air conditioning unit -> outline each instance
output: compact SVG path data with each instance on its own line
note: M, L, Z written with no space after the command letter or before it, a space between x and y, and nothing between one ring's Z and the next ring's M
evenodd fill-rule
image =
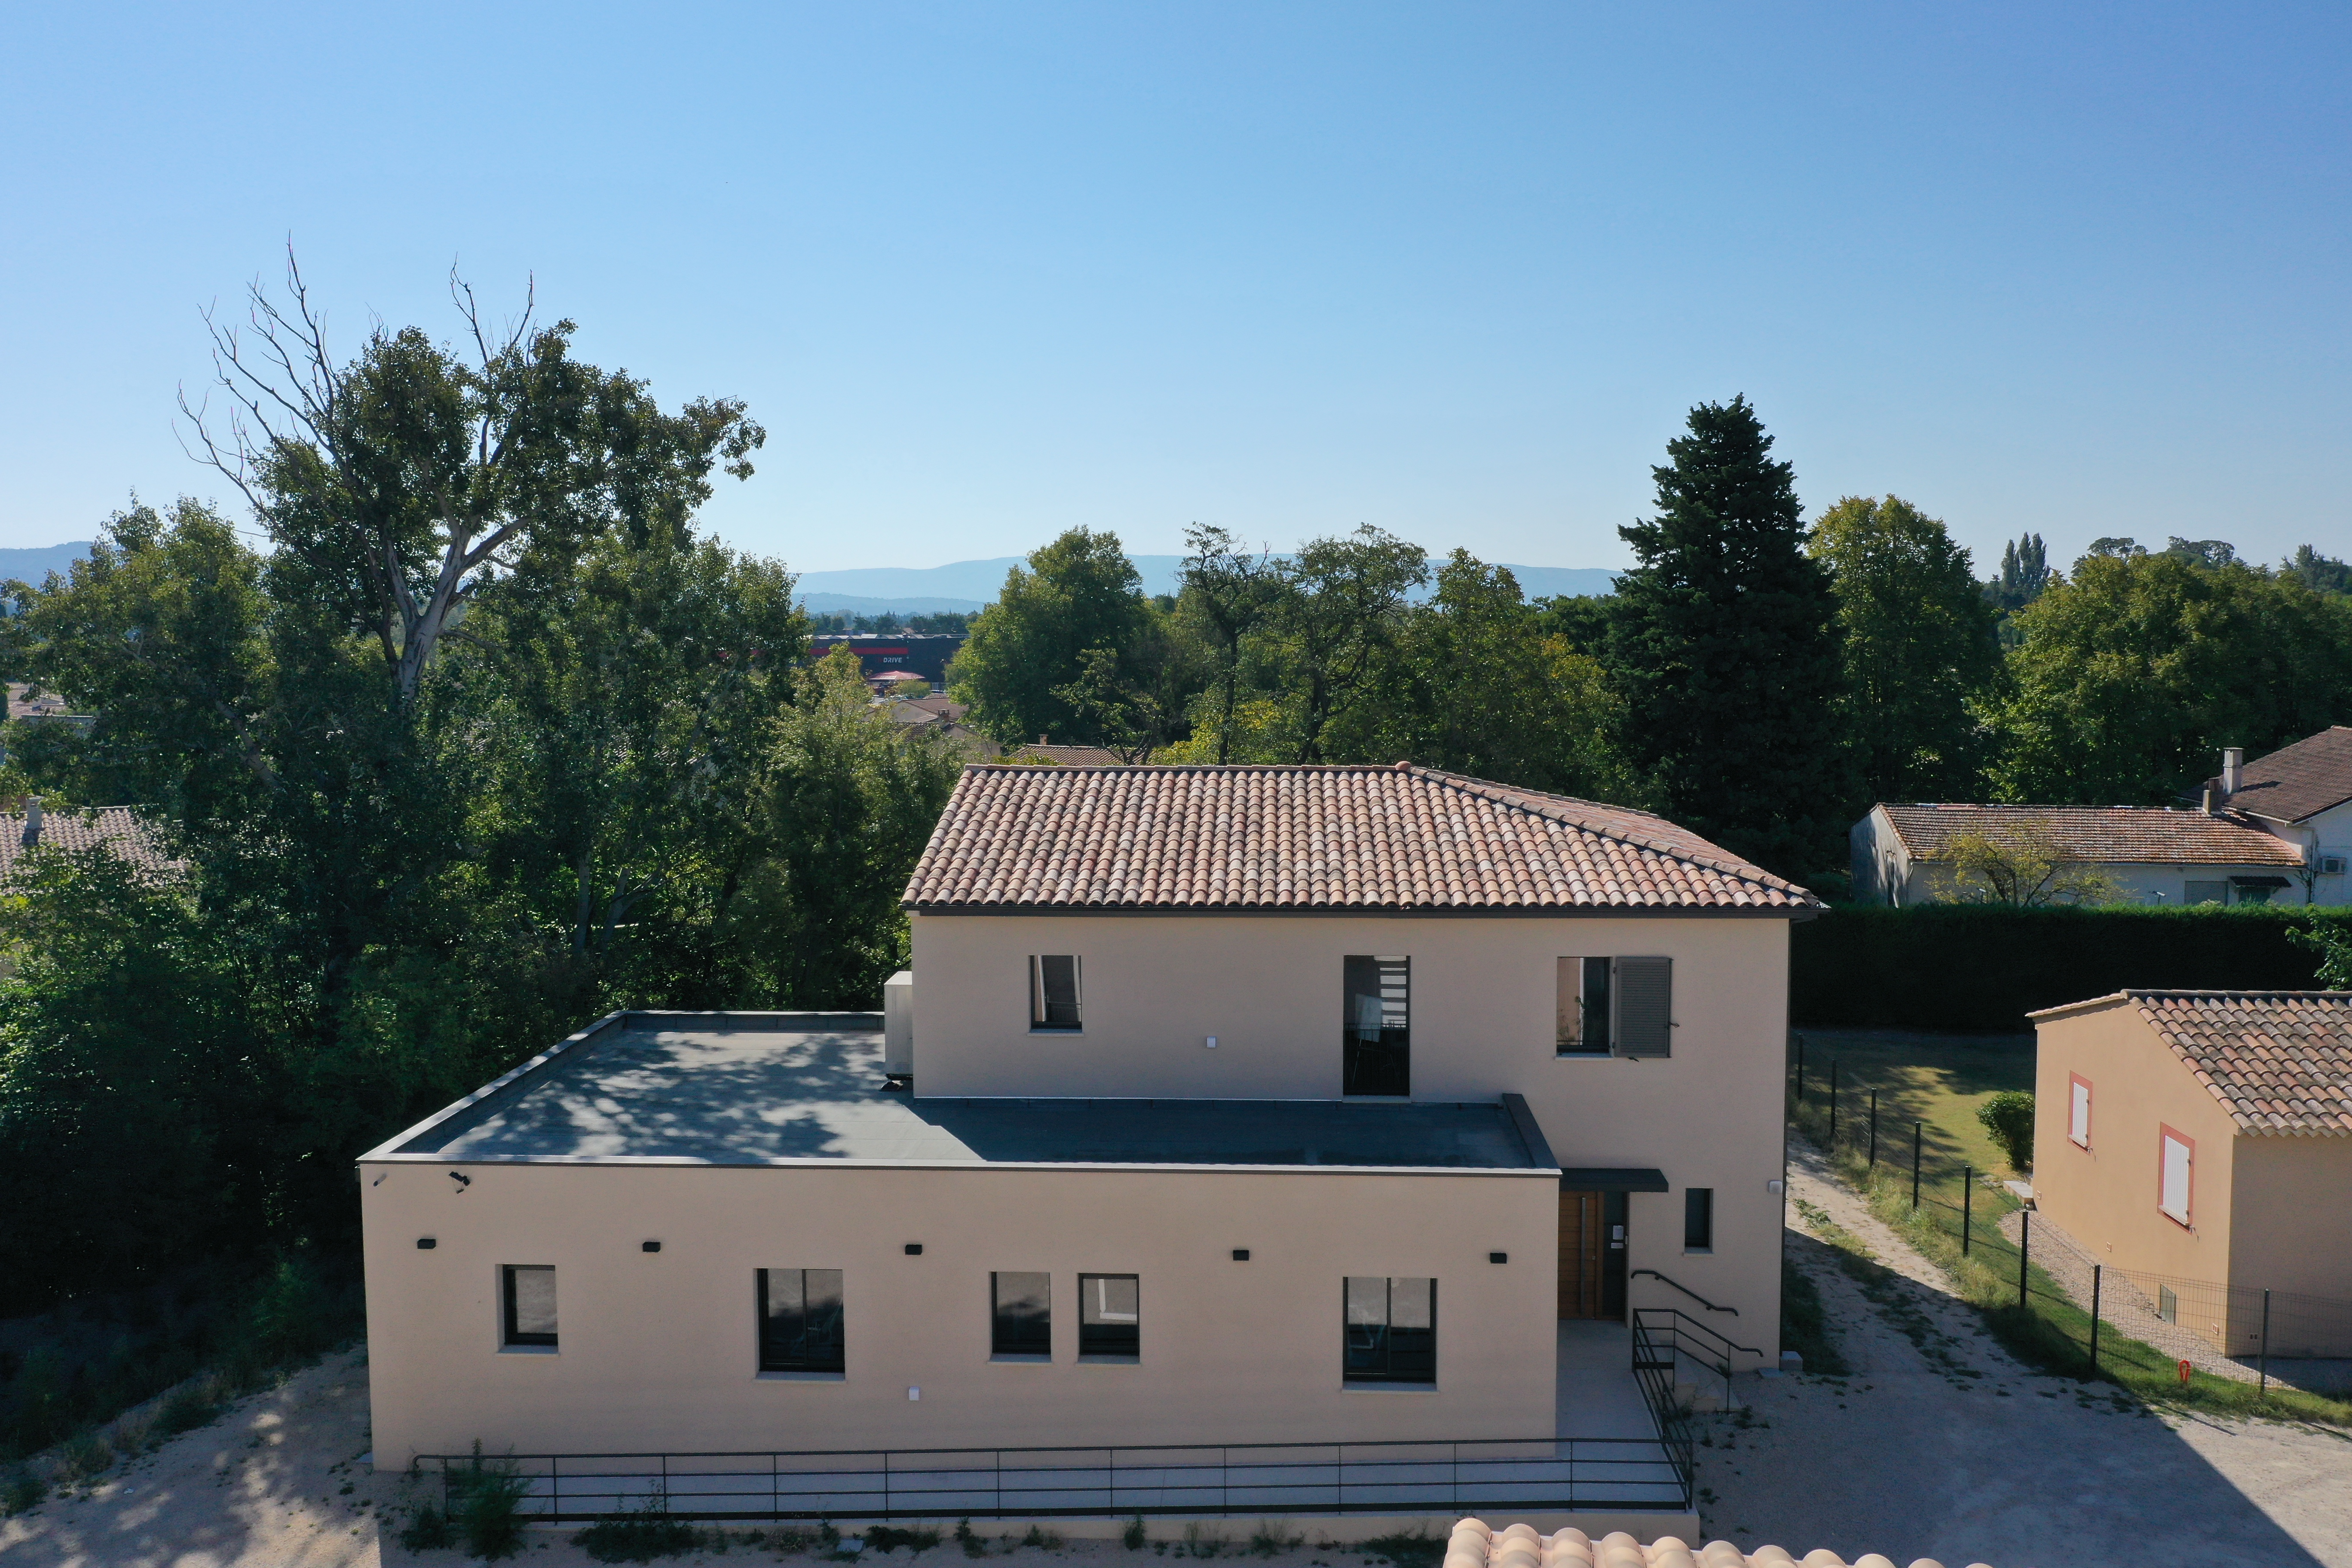
M2325 875L2339 875L2347 873L2347 858L2340 855L2323 855L2318 857L2317 867L2319 873Z

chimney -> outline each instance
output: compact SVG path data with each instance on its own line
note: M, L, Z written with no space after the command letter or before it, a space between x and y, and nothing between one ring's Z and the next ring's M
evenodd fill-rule
M1041 733L1036 743L1041 746L1048 744L1048 735Z
M2244 754L2242 748L2231 747L2223 749L2221 779L2223 797L2225 801L2238 792Z
M43 815L42 797L29 795L26 799L25 820L20 840L21 847L28 849L38 845L43 826Z
M2201 809L2208 816L2217 815L2216 789L2210 784L2202 790Z

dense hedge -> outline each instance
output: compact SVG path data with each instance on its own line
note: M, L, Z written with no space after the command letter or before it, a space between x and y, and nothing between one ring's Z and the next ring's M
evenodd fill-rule
M2027 1012L2130 988L2301 989L2314 986L2317 954L2287 941L2288 929L2318 919L2352 928L2352 910L2258 907L2036 909L1957 904L1907 909L1834 908L1792 932L1791 1017L1798 1025L1962 1031L2022 1031Z

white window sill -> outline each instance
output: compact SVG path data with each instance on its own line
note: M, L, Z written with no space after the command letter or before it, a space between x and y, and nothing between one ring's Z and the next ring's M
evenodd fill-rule
M1683 1250L1684 1256L1714 1256L1716 1249L1710 1247L1685 1247Z
M1053 1359L1050 1354L1002 1352L993 1352L989 1358L992 1363L1003 1363L1050 1364Z
M508 1344L500 1346L499 1353L517 1355L538 1355L551 1356L559 1353L559 1346L525 1345Z
M810 1383L846 1383L845 1373L808 1371L767 1370L755 1374L756 1381Z
M1349 1381L1342 1384L1342 1393L1433 1394L1439 1391L1435 1383Z
M1076 1359L1078 1364L1124 1365L1140 1365L1140 1355L1102 1354L1080 1354Z
M1555 1051L1555 1059L1565 1061L1601 1061L1618 1059L1612 1052L1601 1050L1578 1050L1574 1051Z
M1082 1027L1054 1027L1032 1026L1027 1032L1034 1037L1082 1037L1085 1031Z

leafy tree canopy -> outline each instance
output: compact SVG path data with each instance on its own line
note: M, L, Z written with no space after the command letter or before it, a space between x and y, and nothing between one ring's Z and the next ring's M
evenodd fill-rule
M1111 649L1117 660L1113 683L1149 684L1145 644L1157 640L1156 608L1140 592L1140 579L1115 533L1074 528L1029 556L1026 567L1012 567L999 600L977 616L950 673L953 696L971 706L970 722L1003 743L1021 743L1045 736L1055 742L1100 744L1108 736L1102 710L1073 700L1068 689L1087 679L1090 650Z

